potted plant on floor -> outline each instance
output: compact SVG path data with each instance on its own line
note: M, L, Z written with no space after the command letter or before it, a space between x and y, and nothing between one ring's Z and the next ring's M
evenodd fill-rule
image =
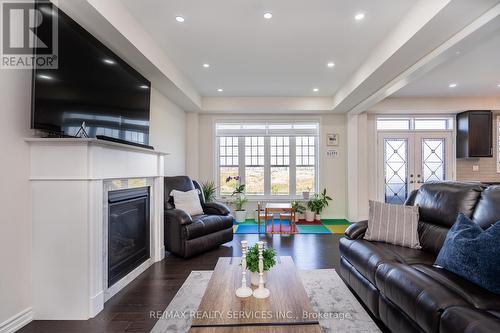
M292 208L295 212L295 222L298 222L303 215L306 209L306 208L301 202L297 201L293 201L292 204Z
M259 275L258 273L259 269L258 265L259 261L258 244L255 244L248 249L246 259L247 263L247 267L250 272L250 281L253 286L258 286L259 282ZM276 265L276 251L271 247L266 247L263 251L264 274L263 276L265 284L267 281L267 273L270 269Z
M248 200L243 194L239 194L236 198L233 203L235 206L235 218L236 222L240 223L245 222L247 214L246 209L245 211L244 206L248 201Z
M315 213L315 217L313 217L317 220L321 220L321 213L323 209L329 205L329 201L333 199L327 195L326 188L320 193L314 194L307 204L309 210Z
M204 197L206 202L212 202L215 200L216 196L217 188L214 181L207 181L201 183L202 193L203 191Z

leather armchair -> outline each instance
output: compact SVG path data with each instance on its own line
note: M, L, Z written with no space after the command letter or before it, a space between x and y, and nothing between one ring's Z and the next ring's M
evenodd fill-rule
M176 177L165 177L164 184L164 242L166 250L176 255L186 258L205 252L227 242L232 241L233 237L233 218L228 207L222 204L213 202L209 203L206 202L200 185L186 176L178 176ZM170 194L173 189L181 191L186 191L197 189L201 205L203 210L203 214L191 216L181 209L176 209L173 199Z

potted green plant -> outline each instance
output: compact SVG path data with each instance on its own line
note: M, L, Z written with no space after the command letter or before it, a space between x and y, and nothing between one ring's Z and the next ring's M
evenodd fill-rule
M244 210L244 206L248 201L248 199L243 195L245 194L241 194L236 197L236 198L233 202L233 203L235 207L235 218L236 222L240 223L245 221L247 213L245 209Z
M332 199L331 197L327 195L326 188L320 193L318 193L314 194L307 204L309 210L315 213L315 217L313 217L317 220L321 220L321 213L323 209L327 207ZM307 216L306 219L307 221Z
M201 185L204 196L206 202L212 202L215 200L216 196L217 188L214 181L205 181L207 182L202 182Z
M306 209L306 208L301 202L297 201L293 201L292 204L292 208L295 212L295 222L298 222L303 215Z
M259 268L259 261L258 244L254 244L253 246L249 247L246 259L247 263L247 267L250 273L250 281L253 286L258 286L259 280L259 274L258 276ZM263 251L264 275L264 283L268 282L267 281L267 273L270 269L276 265L276 251L271 247L266 247Z

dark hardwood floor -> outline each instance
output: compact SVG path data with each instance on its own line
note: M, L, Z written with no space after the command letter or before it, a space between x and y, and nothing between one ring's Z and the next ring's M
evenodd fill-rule
M212 251L188 260L181 259L167 254L165 260L156 263L125 288L106 303L103 311L95 318L85 321L34 321L19 331L23 333L57 333L62 332L66 333L137 332L149 332L157 320L150 317L150 312L157 311L163 311L168 305L192 270L213 270L219 257L240 256L239 241L246 240L251 244L261 239L277 250L278 254L292 256L298 269L334 268L339 270L339 255L338 244L341 236L335 235L306 234L289 236L272 235L242 235L236 234L233 241Z

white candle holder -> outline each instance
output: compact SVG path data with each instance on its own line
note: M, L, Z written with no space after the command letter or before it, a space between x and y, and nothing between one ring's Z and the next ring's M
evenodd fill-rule
M246 260L247 246L247 242L245 241L241 241L242 259L241 263L242 277L242 283L241 287L236 290L236 296L238 297L245 298L251 296L253 293L252 289L247 286L246 277L247 265Z
M263 252L263 242L259 240L258 244L259 260L259 287L253 291L253 296L257 298L262 299L269 297L270 293L269 289L265 288L264 283L263 275L264 273Z

